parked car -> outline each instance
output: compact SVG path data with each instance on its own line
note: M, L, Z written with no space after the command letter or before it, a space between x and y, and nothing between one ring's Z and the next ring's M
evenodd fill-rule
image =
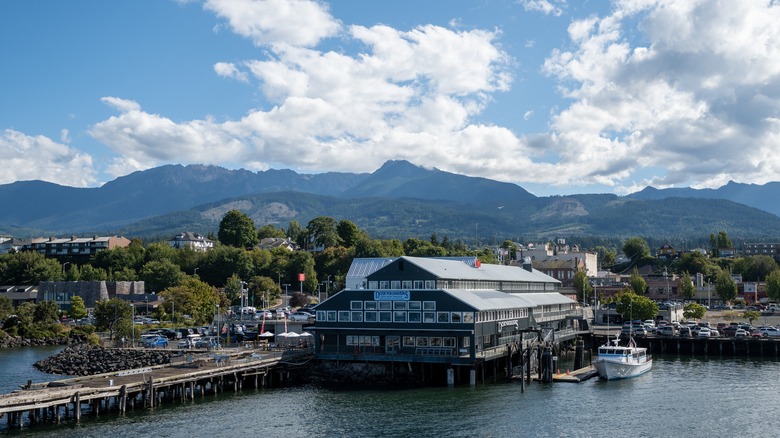
M746 335L748 333L743 329L741 329L736 326L728 326L722 329L723 336L730 337L735 337L737 332L740 330Z
M148 337L142 338L142 345L147 348L168 348L168 339L163 336L155 336L153 337Z
M748 332L743 329L739 328L735 330L735 334L732 336L739 338L748 337Z
M720 333L717 329L713 328L711 328L710 331L710 337L720 337Z
M766 327L762 329L760 329L763 337L780 337L780 329L778 329L774 327Z
M682 337L690 337L694 334L689 326L681 326L679 329L679 336Z
M637 336L645 336L649 333L648 332L644 326L634 326L632 329L632 335Z
M699 331L697 336L700 338L707 338L711 337L711 331L709 328L705 327L700 327Z
M757 338L763 337L763 332L762 334L761 330L756 328L757 329L752 329L751 333L751 337L759 337Z
M300 321L307 322L310 320L314 319L314 315L313 314L307 312L298 311L291 313L288 318L291 321Z
M670 325L663 325L665 326L658 327L655 333L659 336L674 336L676 332L675 331L674 327Z

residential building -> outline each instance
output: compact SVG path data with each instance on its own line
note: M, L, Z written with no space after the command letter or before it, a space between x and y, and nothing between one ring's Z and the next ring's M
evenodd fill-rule
M288 238L274 238L268 237L260 240L258 247L260 249L268 249L283 248L292 251L297 250L298 246L292 240Z
M767 255L772 257L776 259L780 259L780 243L745 243L743 246L743 254L746 256Z
M577 272L581 271L585 271L585 265L584 260L576 257L570 258L560 258L554 257L541 260L536 260L532 262L533 268L560 281L563 287L574 287L574 278Z
M30 244L24 245L20 250L27 251L35 251L47 257L58 258L72 257L81 258L87 258L96 254L100 251L120 247L126 247L130 245L130 240L124 237L116 236L97 236L82 238L72 236L69 238L58 238L50 237L47 239L33 239Z
M657 257L662 258L668 259L672 259L676 258L678 254L677 250L667 243L660 247L657 251Z
M178 249L187 248L202 252L214 247L214 241L211 240L197 233L188 232L184 232L178 234L168 241L171 247Z
M5 285L0 287L0 297L4 297L9 299L14 307L18 306L26 302L36 303L38 293L38 289L36 286L26 285Z

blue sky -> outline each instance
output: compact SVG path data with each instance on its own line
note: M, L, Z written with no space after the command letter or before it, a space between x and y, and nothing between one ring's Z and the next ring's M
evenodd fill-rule
M107 1L5 0L0 9L0 185L22 180L43 180L76 187L94 187L132 172L166 164L208 164L253 170L289 168L301 173L372 172L388 160L404 159L421 166L515 183L538 195L582 193L629 193L646 187L718 187L730 181L761 184L780 179L780 5L777 1L628 0L622 1L506 0L355 1L233 0L179 1L155 0Z

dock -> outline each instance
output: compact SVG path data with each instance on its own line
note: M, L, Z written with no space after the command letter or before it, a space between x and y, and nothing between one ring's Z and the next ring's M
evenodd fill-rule
M588 366L570 372L568 371L565 373L557 373L553 374L553 382L561 382L578 383L589 379L598 375L598 373L593 365Z
M5 394L0 394L0 418L6 416L8 428L20 428L41 423L58 424L64 421L80 421L83 414L98 416L102 412L114 411L123 416L128 409L152 408L166 402L191 400L228 391L240 392L245 385L255 388L283 385L292 370L306 365L314 357L309 350L266 351L239 350L204 354L185 354L169 364L90 376L71 378L48 382L28 383L19 390Z

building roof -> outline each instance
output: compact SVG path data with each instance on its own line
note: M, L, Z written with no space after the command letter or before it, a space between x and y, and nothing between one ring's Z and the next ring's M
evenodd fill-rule
M526 293L522 294L512 294L518 296L530 303L530 306L534 307L546 305L567 304L573 304L575 301L559 293Z
M347 278L364 278L396 260L396 258L354 258L346 275Z
M461 261L432 258L410 257L401 257L436 276L445 279L468 280L501 281L509 281L533 283L560 283L560 281L535 269L529 271L523 267L488 264L481 264L476 267L472 267Z
M475 311L527 308L533 307L530 302L526 301L519 294L509 294L504 292L493 290L448 289L443 289L444 292L474 308Z

